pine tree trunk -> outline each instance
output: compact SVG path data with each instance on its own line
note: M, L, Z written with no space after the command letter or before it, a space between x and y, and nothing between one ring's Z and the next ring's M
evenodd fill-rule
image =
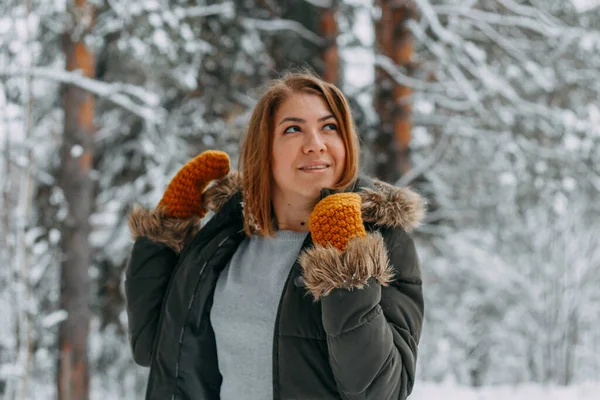
M323 78L325 70L322 53L324 43L315 43L308 40L297 33L282 30L267 41L269 52L275 63L275 75L278 76L287 71L297 71L306 68L311 69ZM304 1L290 0L277 1L277 8L271 8L271 19L282 19L296 21L309 31L320 36L321 14L324 10ZM263 5L268 2L262 1Z
M68 85L64 89L64 137L61 152L61 164L59 176L59 184L64 194L68 213L62 225L61 240L62 259L61 272L60 307L68 313L66 320L61 323L59 333L59 354L57 374L58 400L88 400L89 396L88 342L90 314L88 299L90 285L88 271L91 258L91 252L88 237L90 232L89 219L92 210L93 196L93 183L90 175L92 164L94 125L94 97L80 88ZM74 29L63 36L63 49L65 53L67 70L72 71L78 70L87 77L94 77L94 57L83 41L85 32L89 31L93 23L93 7L84 0L75 0L73 16L75 23Z
M320 30L320 34L326 41L326 46L322 52L322 56L324 64L324 69L322 77L327 81L335 84L339 84L339 70L340 66L339 51L337 44L338 28L335 16L337 11L336 3L334 0L331 7L323 11L321 15Z
M375 176L385 181L394 182L411 169L409 146L411 138L412 88L397 83L383 69L378 67L376 71L374 106L380 118L380 130L374 146L377 155L375 169ZM378 0L377 4L381 10L381 18L375 22L377 49L379 53L388 57L394 61L398 67L405 69L410 73L413 50L413 43L411 34L406 25L407 20L414 18L415 5L410 1L397 3L391 0Z

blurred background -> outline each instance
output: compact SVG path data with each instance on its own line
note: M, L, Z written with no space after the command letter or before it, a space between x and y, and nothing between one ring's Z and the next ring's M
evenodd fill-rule
M600 0L291 0L1 0L0 11L0 311L0 399L143 399L148 370L134 365L128 345L122 278L131 244L125 218L133 202L154 208L172 176L187 160L206 149L225 149L237 164L239 142L263 83L287 71L308 68L340 87L349 98L362 140L362 171L398 185L410 185L429 199L429 217L415 236L422 261L426 300L426 321L419 350L418 379L412 399L591 399L600 387L600 135Z

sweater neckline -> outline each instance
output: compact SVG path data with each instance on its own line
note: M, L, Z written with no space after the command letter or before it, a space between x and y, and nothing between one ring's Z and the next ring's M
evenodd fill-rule
M273 239L283 241L287 241L300 242L304 240L308 234L309 232L308 231L304 232L301 232L289 230L277 230Z

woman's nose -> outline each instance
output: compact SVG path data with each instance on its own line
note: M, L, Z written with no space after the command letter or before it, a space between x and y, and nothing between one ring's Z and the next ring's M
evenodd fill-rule
M326 150L326 146L324 141L319 132L312 130L306 134L305 137L304 149L305 153L322 153Z

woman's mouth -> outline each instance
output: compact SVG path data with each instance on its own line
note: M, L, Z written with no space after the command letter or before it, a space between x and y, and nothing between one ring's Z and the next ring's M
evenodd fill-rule
M321 171L326 169L329 168L329 165L315 165L311 166L301 167L300 170L309 172L316 171Z

